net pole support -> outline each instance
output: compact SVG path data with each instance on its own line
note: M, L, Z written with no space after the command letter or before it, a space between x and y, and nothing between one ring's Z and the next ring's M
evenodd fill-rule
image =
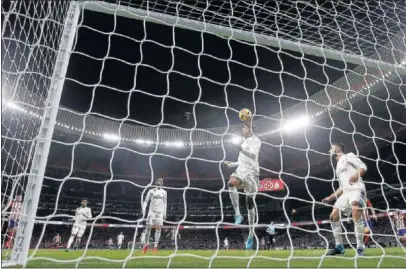
M56 60L42 117L38 135L35 142L35 147L23 202L23 210L14 242L11 261L23 266L27 265L28 253L30 247L33 229L36 219L36 215L46 167L57 115L70 56L76 33L77 24L79 19L80 11L80 7L76 1L71 1L65 21Z
M198 21L146 10L115 4L98 1L85 1L80 4L84 9L114 15L156 23L170 26L174 26L182 28L201 32L202 31L220 36L244 41L282 49L316 56L350 63L357 65L361 65L389 72L396 72L400 75L406 75L406 67L400 64L394 64L382 61L372 59L359 55L347 53L340 51L302 43L266 35L260 34L208 23L203 23ZM401 61L406 59L399 59Z

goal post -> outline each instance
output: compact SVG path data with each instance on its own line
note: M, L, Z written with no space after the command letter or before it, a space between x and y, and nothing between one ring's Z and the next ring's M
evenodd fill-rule
M259 45L274 47L278 49L287 50L315 56L364 66L381 70L382 72L392 72L401 75L406 75L406 68L403 63L406 59L401 57L406 57L401 53L397 52L397 50L403 51L404 46L392 49L389 59L382 59L378 60L358 55L314 45L293 41L269 35L259 34L254 31L247 31L219 25L211 23L203 22L152 11L144 10L127 6L99 1L87 1L79 3L83 8L89 10L119 16L172 26L200 32L203 31L206 33L214 34L226 38L231 38ZM384 60L390 60L390 62Z
M74 43L76 28L79 19L80 11L80 7L76 1L71 1L69 7L66 17L58 52L47 96L39 130L39 134L36 138L34 151L23 202L23 210L18 229L14 241L13 249L10 261L6 261L6 264L11 265L15 264L26 265L29 250L31 243L32 234L34 227L39 200L40 196L51 143L63 89L71 50Z

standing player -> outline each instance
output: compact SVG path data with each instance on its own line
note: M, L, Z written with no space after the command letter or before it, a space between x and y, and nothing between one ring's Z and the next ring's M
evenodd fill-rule
M228 250L229 248L229 242L227 236L224 240L224 249Z
M22 200L22 196L21 195L17 195L15 199L12 203L11 211L10 216L8 227L8 239L5 245L8 249L13 247L13 241L15 232L16 233L21 215L23 206Z
M180 234L177 230L176 228L173 228L167 235L166 237L170 236L171 240L172 247L173 246L175 246L176 241L176 237L178 237L178 239L181 239L181 235Z
M376 222L377 218L376 213L374 208L373 208L372 204L368 198L366 201L366 207L363 213L364 225L364 239L363 239L365 246L367 246L369 242L371 235L372 232L373 234L373 223L371 219L371 216ZM372 215L369 214L371 211Z
M108 239L108 243L106 244L108 244L108 248L111 249L115 248L114 247L113 239L111 237Z
M87 224L87 220L92 218L91 208L87 207L87 203L88 203L86 199L81 200L81 207L80 207L76 209L76 213L74 219L75 221L72 229L70 238L69 238L66 251L69 251L70 248L72 243L76 236L76 243L75 241L74 251L78 247L81 241L81 239L86 229Z
M167 201L167 192L162 188L163 184L163 178L158 178L156 181L156 187L148 191L146 198L142 206L143 215L144 215L149 202L151 200L150 206L149 208L146 226L145 244L143 248L143 253L146 253L148 249L151 230L153 228L155 228L155 239L153 252L157 252L158 244L160 239L162 226L163 226L163 220L166 219Z
M230 162L224 162L224 165L228 167L237 167L234 173L232 173L228 182L228 185L230 193L230 198L235 211L235 224L238 225L243 222L243 218L240 212L239 205L239 197L237 187L243 186L246 193L246 204L248 211L249 234L246 241L245 246L246 249L250 249L253 247L254 225L256 214L256 209L254 205L254 199L258 189L259 167L258 159L261 146L261 140L255 136L253 134L250 124L244 123L242 126L242 135L244 138L238 157L238 161L234 163Z
M322 200L327 203L337 199L333 207L332 213L330 215L331 225L336 244L334 248L329 251L328 255L344 254L345 251L342 239L342 227L340 221L340 211L348 216L352 215L357 246L356 250L358 255L363 256L364 254L363 240L364 232L364 226L362 214L365 207L366 193L365 185L363 182L362 177L366 173L367 167L359 158L352 153L345 154L344 144L334 143L331 147L330 152L332 160L337 162L336 167L336 175L340 184L339 190Z
M121 248L124 238L124 236L122 232L120 232L120 233L117 237L117 243L118 249L122 249Z
M267 248L269 250L272 244L273 248L275 246L275 242L274 235L276 234L275 229L275 227L273 222L273 220L267 228L266 232L268 233Z
M53 239L54 246L55 248L59 248L59 247L61 243L61 235L60 237L59 232Z
M397 231L397 235L398 235L400 241L406 242L406 210L398 210L400 211L396 211L394 217L395 227Z

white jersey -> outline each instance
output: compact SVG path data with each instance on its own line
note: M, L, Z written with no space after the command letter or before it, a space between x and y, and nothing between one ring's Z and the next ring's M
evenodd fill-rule
M224 242L224 246L228 246L229 243L227 238L226 240L225 238Z
M113 245L113 240L110 238L108 241L108 245Z
M76 209L75 219L75 223L73 224L79 225L83 225L87 224L87 220L91 218L92 218L92 216L91 209L88 207L80 207Z
M117 238L117 241L120 243L122 243L124 239L124 235L123 234L119 234Z
M351 185L349 181L350 177L356 174L357 170L363 168L366 172L367 167L359 158L352 153L348 153L341 156L337 163L336 169L336 173L340 186L344 192L354 190L358 190L365 191L365 185L362 178L360 177L357 182Z
M241 146L242 152L240 150L238 157L238 161L229 165L229 167L237 167L236 172L240 174L250 174L255 176L259 176L259 171L260 171L258 158L261 147L261 140L255 136L250 137L245 139L244 140ZM255 155L254 158L252 158L244 154L242 151Z
M143 210L145 211L149 201L150 199L151 201L149 210L158 213L166 214L167 204L167 193L164 189L160 188L153 188L155 189L150 189L147 194L146 198L143 204Z

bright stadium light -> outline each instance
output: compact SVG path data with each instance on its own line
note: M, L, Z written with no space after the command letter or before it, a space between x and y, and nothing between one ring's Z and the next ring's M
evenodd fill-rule
M241 137L237 136L234 137L229 141L234 144L239 144L241 141Z
M141 139L137 139L136 138L135 143L140 144L144 144L147 142L145 140Z
M169 144L175 147L178 147L179 148L184 146L185 145L183 141L175 141L173 142L172 142Z
M25 109L12 102L8 102L7 101L6 106L12 109L17 110L24 112L26 111Z
M114 134L104 133L103 136L104 139L111 141L116 141L120 140L120 137Z
M287 132L291 132L299 128L304 127L308 125L310 121L309 117L305 116L293 120L289 120L288 122L284 124L282 129Z

